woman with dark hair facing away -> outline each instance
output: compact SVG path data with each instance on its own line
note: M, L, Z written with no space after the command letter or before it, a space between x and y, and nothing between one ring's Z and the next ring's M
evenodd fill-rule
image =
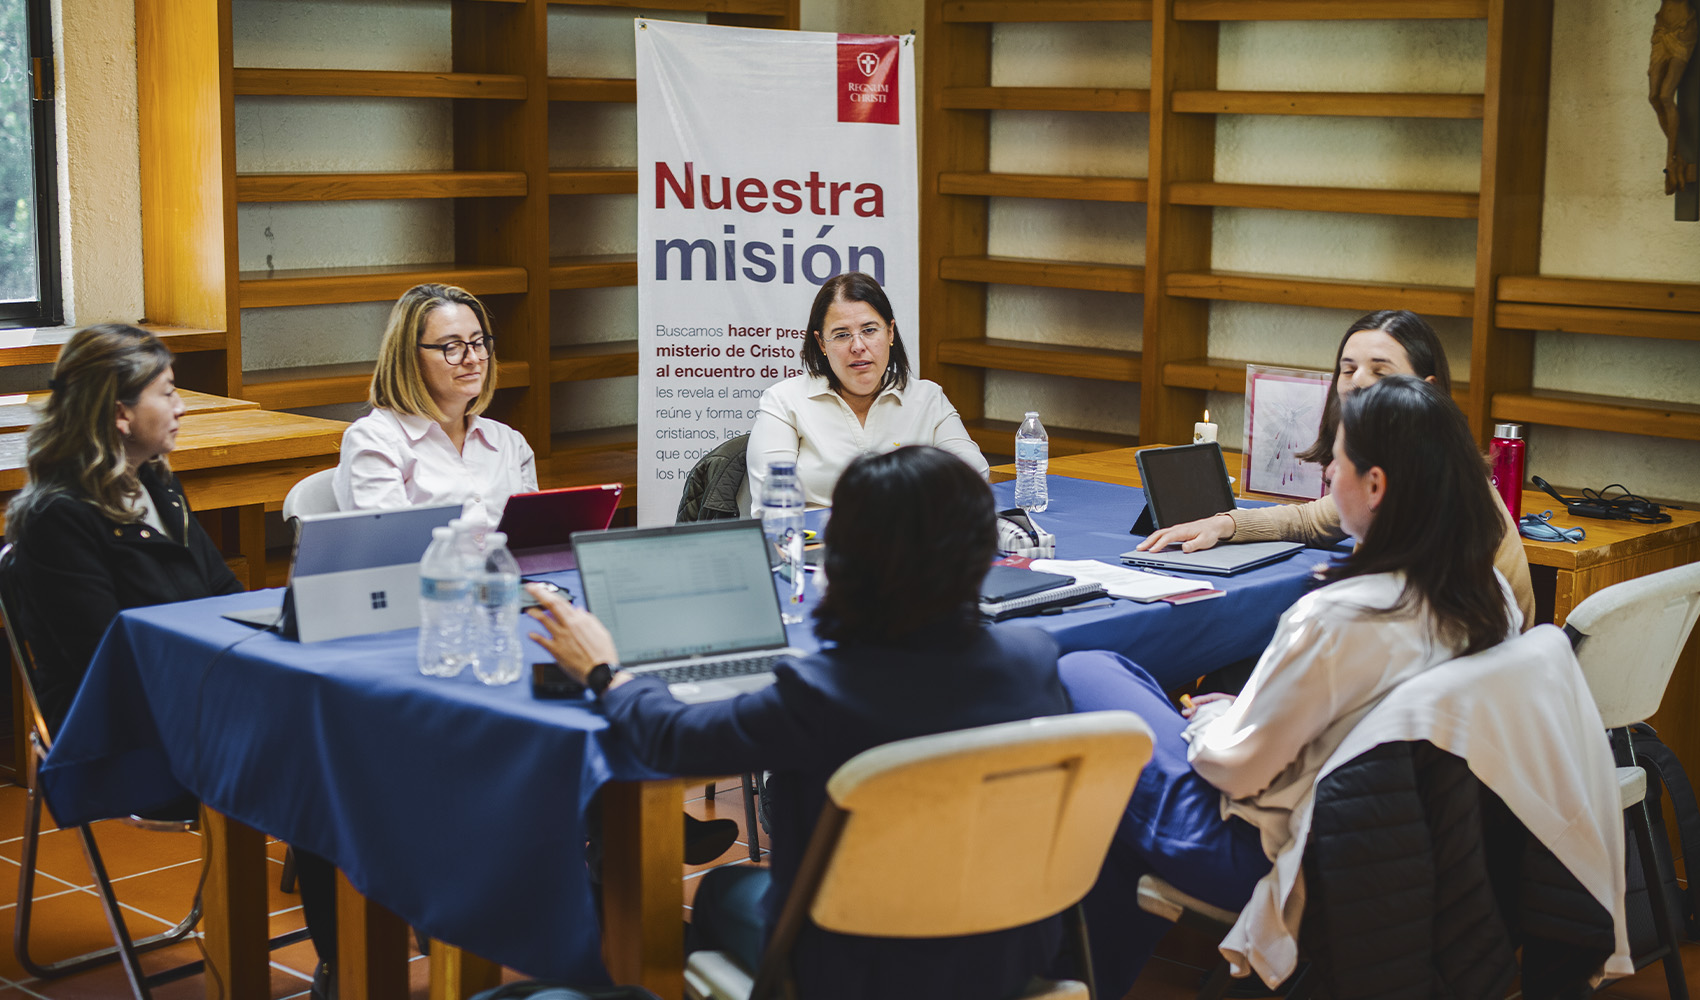
M7 540L14 545L13 621L34 655L32 679L49 731L56 731L68 712L106 629L121 610L240 592L244 590L192 512L166 458L174 448L184 407L175 385L171 352L156 336L135 326L111 324L88 327L69 338L56 362L42 419L29 431L26 458L28 482L7 507ZM297 851L303 907L322 961L312 987L316 998L328 988L335 941L334 867L316 856ZM148 810L153 818L189 819L199 804L186 798Z
M1099 989L1104 997L1125 994L1168 924L1137 909L1138 877L1153 872L1183 891L1223 908L1240 910L1287 840L1289 812L1309 791L1320 768L1356 723L1398 684L1450 659L1487 649L1517 634L1522 619L1508 585L1492 561L1502 530L1497 497L1480 487L1481 460L1462 414L1437 388L1411 376L1391 376L1344 398L1328 474L1343 525L1361 544L1326 572L1327 584L1300 599L1283 617L1240 695L1203 694L1178 711L1148 672L1106 651L1064 656L1059 668L1078 711L1125 707L1139 713L1157 733L1153 760L1141 774L1100 876L1086 903Z
M486 307L465 289L441 284L422 284L406 290L391 310L369 392L373 412L353 423L344 434L333 489L342 510L372 510L432 503L462 502L464 517L477 528L495 528L509 495L538 489L533 451L522 435L502 423L479 416L490 404L498 382L493 337Z
M815 612L815 632L826 645L815 655L780 662L773 685L728 701L687 705L676 701L662 682L620 671L610 635L593 616L547 593L536 593L544 608L531 612L548 634L534 636L566 670L597 693L612 728L646 765L668 773L703 775L772 770L767 786L773 841L772 868L724 867L709 872L694 899L692 933L696 947L728 951L754 974L824 803L826 782L839 766L863 750L894 740L1069 711L1056 671L1057 647L1048 634L1033 628L983 625L976 610L980 584L996 552L995 505L989 487L961 460L932 447L909 447L854 459L837 480L823 563L830 582ZM1011 997L1019 994L1031 976L1045 973L1061 938L1054 918L1010 931L959 938L908 940L837 935L809 924L797 940L794 967L802 997Z
M913 377L888 297L875 279L859 271L837 275L822 285L814 301L800 355L806 373L776 383L764 392L746 451L752 501L759 508L768 467L775 462L794 462L807 506L827 506L838 476L855 456L915 444L933 445L957 456L985 478L989 467L938 384Z
M1450 372L1444 349L1429 323L1407 310L1384 310L1365 315L1351 325L1338 347L1332 386L1326 402L1316 442L1298 458L1326 466L1330 462L1343 399L1389 375L1411 375L1433 384L1445 399L1451 398ZM1292 540L1314 545L1335 543L1347 536L1335 498L1330 494L1308 503L1230 510L1206 518L1157 530L1138 545L1139 550L1152 550L1180 543L1185 552L1209 548L1220 542ZM1512 585L1526 629L1535 625L1535 605L1527 558L1514 518L1501 506L1503 527L1495 555L1495 565ZM1492 490L1482 466L1484 489Z

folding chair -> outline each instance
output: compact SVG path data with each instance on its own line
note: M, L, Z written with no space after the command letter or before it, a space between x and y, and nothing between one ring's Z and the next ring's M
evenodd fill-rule
M201 914L201 903L198 892L188 914L172 929L139 939L132 938L89 823L76 828L115 945L48 963L37 962L28 952L42 808L37 772L51 749L51 736L34 689L30 645L14 626L13 547L9 544L0 549L0 622L5 629L25 702L27 749L24 770L27 798L14 933L14 951L22 967L36 978L49 979L74 973L114 960L121 960L136 1000L151 1000L151 988L203 972L205 962L197 960L151 974L142 971L139 954L189 938ZM160 820L131 815L125 822L142 829L169 832L192 832L199 826L196 820ZM308 938L304 928L272 939L271 947L276 948Z
M1089 981L1038 982L1025 997L1058 1000L1092 996L1084 922L1077 905L1094 883L1135 781L1150 756L1152 737L1144 722L1131 712L1109 711L1028 720L899 741L861 753L840 767L828 784L827 801L759 968L753 976L723 952L693 952L686 967L686 994L699 1000L768 1000L789 986L792 948L806 919L833 932L880 937L919 938L964 936L1022 926L1073 908L1071 923L1079 963ZM1033 859L1030 864L1010 866L1009 857ZM976 822L993 814L998 822Z

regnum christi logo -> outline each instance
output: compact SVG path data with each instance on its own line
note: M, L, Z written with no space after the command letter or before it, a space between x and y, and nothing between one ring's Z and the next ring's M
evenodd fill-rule
M899 119L898 102L898 57L901 43L898 37L839 34L836 56L838 85L838 122L897 124Z

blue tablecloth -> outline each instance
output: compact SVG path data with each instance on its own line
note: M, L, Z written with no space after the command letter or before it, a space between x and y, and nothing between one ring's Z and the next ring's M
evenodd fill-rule
M75 823L145 810L189 791L236 820L331 859L360 891L431 935L530 974L591 984L605 980L582 853L584 807L602 782L656 777L634 761L589 703L536 701L525 683L487 689L467 673L449 680L422 677L415 668L416 632L398 632L302 645L218 617L265 603L257 594L242 594L124 612L111 626L40 776L50 805L60 822ZM1022 620L1053 632L1064 649L1107 648L1123 652L1172 686L1262 649L1281 611L1303 592L1322 553L1307 552L1287 562L1222 581L1227 597L1179 607L1118 602L1109 609ZM1126 532L1144 503L1139 490L1053 476L1050 508L1040 520L1059 537L1058 558L1113 558L1137 541ZM807 624L789 630L796 646L816 648ZM576 574L557 574L553 579L577 593ZM1010 502L1013 484L996 486L1001 504Z
M1118 599L1112 607L1057 616L1018 619L1053 632L1064 652L1087 649L1108 649L1139 663L1167 688L1177 688L1210 671L1259 654L1272 636L1279 615L1316 583L1312 571L1338 554L1330 550L1306 550L1285 561L1229 577L1201 577L1226 593L1223 597L1176 607L1162 602L1144 605ZM1036 516L1042 526L1057 536L1057 559L1098 559L1120 566L1118 557L1142 540L1128 532L1145 505L1143 490L1051 475L1048 510ZM1000 505L1013 504L1014 483L993 486Z

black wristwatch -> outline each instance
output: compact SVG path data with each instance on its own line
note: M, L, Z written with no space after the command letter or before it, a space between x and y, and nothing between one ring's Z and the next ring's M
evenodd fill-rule
M596 664L588 673L586 677L586 685L598 698L604 693L612 682L613 670L608 662Z

